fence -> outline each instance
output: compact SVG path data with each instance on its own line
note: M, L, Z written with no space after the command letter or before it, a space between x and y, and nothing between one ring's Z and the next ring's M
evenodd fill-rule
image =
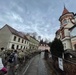
M71 59L64 59L62 58L63 61L62 61L62 64L61 64L63 68L63 70L60 69L60 67L59 67L59 60L58 59L59 57L56 56L54 55L52 55L52 57L50 57L51 59L50 60L53 62L51 63L55 69L60 75L76 75L76 58L71 58ZM62 64L63 64L63 65Z

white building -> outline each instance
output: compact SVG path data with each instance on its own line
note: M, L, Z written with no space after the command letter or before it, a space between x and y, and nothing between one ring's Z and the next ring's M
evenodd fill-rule
M76 50L76 25L75 25L68 30L70 30L70 34L72 47L73 50Z
M39 42L37 39L29 35L26 35L26 36L29 40L30 41L29 45L29 49L32 51L34 51L38 50Z
M8 50L8 49L12 50L10 49L19 49L24 50L29 49L29 41L23 33L19 32L13 28L6 24L5 26L0 29L0 48L4 47L4 48Z
M44 44L40 44L38 48L38 50L43 51L48 50L50 53L50 47L46 44L48 43L42 43Z
M64 6L64 8L63 12L59 19L60 23L60 27L58 31L56 32L56 36L59 40L60 38L64 46L64 50L71 49L75 50L76 48L74 48L74 43L71 43L74 41L76 45L76 38L75 40L76 36L75 37L76 33L75 28L74 30L72 29L71 31L71 28L75 26L76 21L76 17L74 16L76 16L73 12L69 12ZM72 35L71 37L71 33L75 33L74 38L73 37Z

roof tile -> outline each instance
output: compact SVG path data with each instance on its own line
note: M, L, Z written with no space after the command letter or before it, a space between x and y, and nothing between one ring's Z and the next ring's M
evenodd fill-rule
M28 40L28 39L24 33L23 35L23 33L16 30L10 26L6 24L7 28L8 27L12 34L14 34L23 38L27 40Z
M64 5L64 9L62 15L67 14L65 13L69 13L69 12Z

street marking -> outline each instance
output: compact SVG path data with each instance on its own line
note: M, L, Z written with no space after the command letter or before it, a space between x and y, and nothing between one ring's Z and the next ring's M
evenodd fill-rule
M30 65L34 59L35 58L32 58L29 63L24 72L23 71L23 75L25 75L25 74L27 71Z

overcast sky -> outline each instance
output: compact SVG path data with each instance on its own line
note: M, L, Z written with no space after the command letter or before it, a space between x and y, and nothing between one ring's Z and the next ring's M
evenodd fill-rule
M62 13L64 6L65 3L66 8L70 11L75 13L76 11L76 0L0 0L0 28L4 26L6 24L7 24L19 31L26 32L24 33L31 32L37 32L37 34L42 36L44 38L48 38L52 40L54 37L56 30L59 29L60 25L58 20L60 16Z

